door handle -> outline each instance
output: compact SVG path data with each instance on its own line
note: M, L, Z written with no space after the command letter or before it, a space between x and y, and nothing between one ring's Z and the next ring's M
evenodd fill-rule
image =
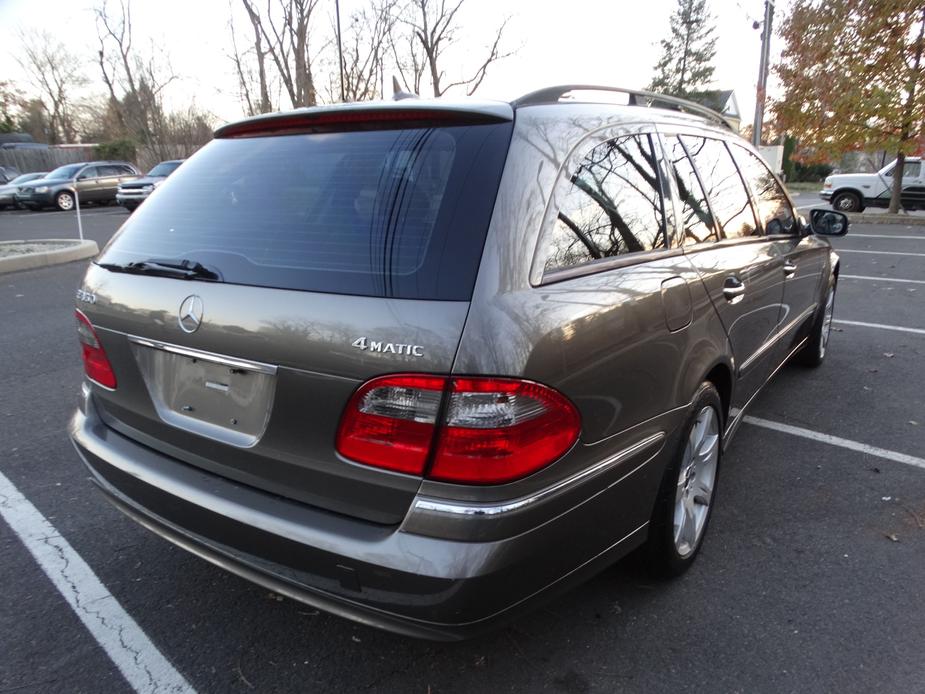
M784 263L783 269L785 277L790 277L794 275L797 269L797 265L788 260Z
M738 277L730 276L725 279L723 286L723 295L729 303L735 304L742 300L745 293L745 285Z

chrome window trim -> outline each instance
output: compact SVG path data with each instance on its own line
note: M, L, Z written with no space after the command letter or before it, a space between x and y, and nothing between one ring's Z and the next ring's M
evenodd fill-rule
M151 339L130 335L126 336L131 343L188 357L199 359L231 368L240 369L270 375L276 375L278 366L199 350L170 344Z
M620 463L661 442L666 438L666 432L660 431L630 446L579 472L533 494L509 501L497 503L481 503L448 501L429 497L418 497L413 504L413 511L452 517L479 517L484 516L495 517L513 513L540 502L575 485L584 480ZM648 459L623 476L621 480L630 475L647 463Z

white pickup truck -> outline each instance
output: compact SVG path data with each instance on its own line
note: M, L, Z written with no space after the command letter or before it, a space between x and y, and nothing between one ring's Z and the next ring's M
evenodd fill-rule
M861 173L832 175L825 179L820 197L831 204L834 209L843 212L861 212L867 207L888 207L890 202L895 164L895 160L877 172L868 174ZM902 179L902 190L901 203L905 210L925 209L925 173L922 160L918 157L909 157L905 161Z

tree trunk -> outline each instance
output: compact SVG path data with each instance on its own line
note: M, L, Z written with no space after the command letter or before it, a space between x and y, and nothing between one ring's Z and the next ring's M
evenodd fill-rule
M888 212L892 214L897 214L901 206L902 183L905 157L905 146L915 136L912 131L914 110L919 79L922 56L925 49L925 7L922 11L922 21L916 45L914 63L910 73L907 98L904 110L899 151L897 155L896 166L894 167L891 197Z
M896 164L893 170L892 183L892 187L890 203L888 211L891 214L897 214L901 205L901 196L903 172L905 160L905 152L901 149L897 152Z

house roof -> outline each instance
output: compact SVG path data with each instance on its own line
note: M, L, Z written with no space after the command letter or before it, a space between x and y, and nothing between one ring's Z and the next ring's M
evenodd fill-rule
M740 114L736 98L733 90L708 90L704 91L691 93L686 97L692 100L725 115L740 118Z

